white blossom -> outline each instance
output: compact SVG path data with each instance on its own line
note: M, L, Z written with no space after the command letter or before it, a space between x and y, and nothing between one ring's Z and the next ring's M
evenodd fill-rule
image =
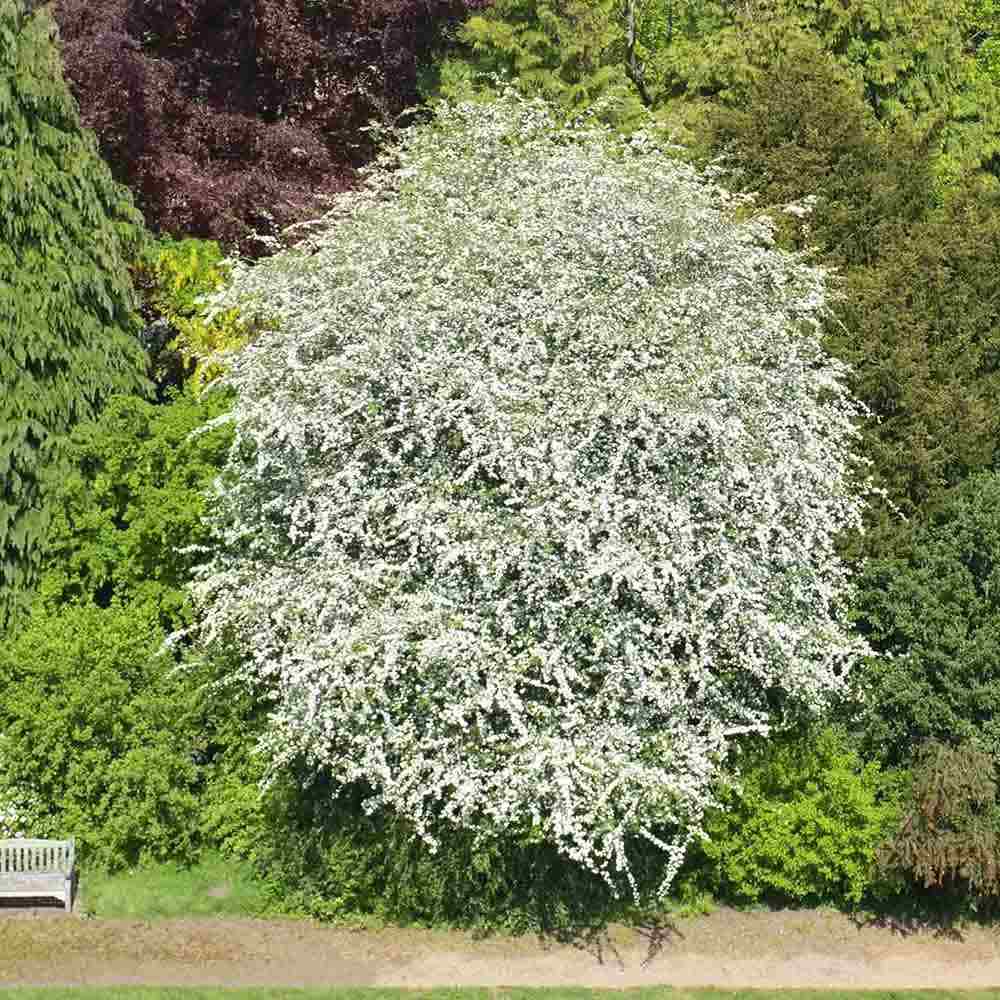
M863 647L845 624L848 573L835 554L834 537L860 522L862 502L848 480L860 408L844 390L844 369L822 352L817 328L827 297L825 273L774 247L769 220L733 221L733 197L666 153L654 136L627 142L586 123L557 128L547 106L506 93L494 104L443 105L433 121L410 128L305 243L258 265L238 267L216 306L237 306L266 330L234 357L225 381L237 390L235 446L212 503L220 545L194 584L202 642L237 644L245 678L268 683L277 700L264 746L275 774L294 759L371 791L365 806L405 815L431 846L450 824L484 835L534 831L618 890L633 881L626 850L640 836L664 849L663 891L674 876L709 804L733 736L769 730L769 696L817 709L838 689Z
M4 760L6 752L4 735L0 733L0 839L21 838L28 837L37 832L37 819L41 812L41 801L35 793L11 782Z

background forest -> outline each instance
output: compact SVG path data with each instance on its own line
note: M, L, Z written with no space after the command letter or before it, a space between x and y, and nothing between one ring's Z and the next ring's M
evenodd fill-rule
M0 618L0 835L77 835L84 865L113 871L167 860L193 865L216 852L251 866L275 911L516 930L598 925L637 906L532 827L483 838L442 820L434 851L402 808L365 809L363 781L343 786L304 749L272 775L264 753L276 696L265 680L242 669L237 612L211 643L198 642L196 571L220 562L227 526L214 519L212 487L233 456L233 408L247 413L248 386L272 384L240 367L269 317L225 289L273 280L285 260L307 260L316 219L358 193L389 139L432 124L453 101L489 109L507 88L548 103L561 126L590 121L623 143L638 132L663 136L663 155L737 193L731 211L742 224L771 216L775 249L831 272L820 341L861 406L853 480L870 490L862 520L845 519L834 546L853 583L845 620L866 649L835 698L813 711L783 710L773 733L735 739L716 798L673 880L667 905L831 905L923 916L991 914L1000 896L1000 158L1000 6L988 1L928 0L54 0L42 5L0 0ZM631 865L644 889L659 883L664 859L655 843L639 841ZM468 183L486 202L509 181L500 173ZM402 278L383 260L387 296Z

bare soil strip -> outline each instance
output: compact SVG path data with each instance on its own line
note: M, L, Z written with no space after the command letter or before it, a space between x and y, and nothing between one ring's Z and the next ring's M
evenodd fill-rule
M530 937L476 939L468 933L410 929L362 930L335 929L298 921L228 920L115 921L0 910L0 985L284 986L289 987L358 986L414 987L481 986L580 986L609 988L651 985L796 988L1000 988L1000 929L972 928L946 935L926 930L906 935L885 927L858 926L848 917L830 910L747 914L722 909L710 916L683 920L662 932L615 927L599 937L564 944Z

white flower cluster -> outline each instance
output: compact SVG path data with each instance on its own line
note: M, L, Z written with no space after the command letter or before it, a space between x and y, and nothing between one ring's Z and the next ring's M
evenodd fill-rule
M508 93L494 104L443 106L433 122L412 128L370 173L365 191L345 196L324 227L298 248L237 272L217 302L272 325L234 359L226 381L237 389L237 442L213 503L221 545L194 585L203 642L236 643L248 678L269 683L278 700L265 748L276 772L294 758L371 790L366 809L395 809L431 844L449 823L489 837L505 830L545 839L619 889L633 879L625 848L639 835L665 849L662 890L668 886L711 798L732 735L766 730L773 698L817 707L839 687L862 648L844 623L848 575L834 553L834 536L859 522L862 503L847 482L860 407L845 394L842 369L820 349L816 323L825 303L824 273L774 248L767 222L735 223L725 194L646 137L626 142L587 126L556 127L546 107Z
M4 771L3 762L3 740L0 736L0 839L21 838L32 835L40 803L34 794L24 789L11 786Z
M14 796L10 796L5 792L0 792L0 839L22 838L27 836L26 829L29 817L25 808Z

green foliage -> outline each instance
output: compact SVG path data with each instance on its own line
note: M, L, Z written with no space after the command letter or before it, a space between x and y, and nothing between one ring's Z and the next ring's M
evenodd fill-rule
M857 623L878 653L855 673L860 706L859 724L866 751L892 764L909 762L914 748L930 738L950 744L973 742L1000 760L1000 473L974 475L936 502L921 520L895 538L894 551L866 563L858 580Z
M977 64L991 85L995 86L1000 83L1000 3L996 0L961 0L958 6L958 17L967 50L972 51L975 55Z
M265 881L272 903L288 912L305 913L326 920L386 922L457 927L518 934L530 932L568 934L640 915L628 902L614 899L603 880L562 857L553 847L509 834L476 844L468 831L441 829L439 850L433 854L407 822L383 812L366 817L361 805L366 790L355 787L334 798L331 787L323 778L304 787L291 780L278 781L266 799L265 825L256 833L252 855L258 875ZM651 847L637 853L633 869L639 884L652 889L662 877L662 854Z
M788 19L774 15L759 21L752 16L753 6L737 6L713 0L672 0L661 7L666 16L665 31L662 16L651 23L646 32L648 74L657 105L674 98L690 98L700 95L731 105L743 104L746 88L775 55L779 55L791 34L792 25Z
M459 38L467 47L466 55L456 54L445 60L439 70L438 92L452 99L470 98L483 89L482 78L494 74L507 76L528 96L540 96L570 111L584 110L602 99L608 103L607 112L617 124L627 127L642 113L642 103L625 70L626 35L621 0L497 0L482 13L471 17L459 30Z
M1000 895L1000 806L997 801L996 768L993 757L970 745L953 747L932 741L923 747L913 774L909 800L900 825L879 853L879 863L884 872L909 888L918 887L955 901L973 902Z
M256 750L267 714L273 703L263 690L245 684L223 683L219 680L235 667L232 662L214 661L186 664L185 676L190 686L199 692L199 727L204 737L199 757L203 781L198 833L202 842L220 851L225 857L246 860L255 858L266 829L266 799L260 791L267 760Z
M975 472L995 465L1000 432L1000 336L996 324L996 275L1000 269L1000 197L989 186L970 181L938 205L931 149L903 123L891 129L874 121L854 81L825 54L806 45L791 64L781 60L749 86L747 107L711 111L708 147L712 155L727 152L731 181L758 194L756 204L778 218L783 239L796 249L818 246L827 261L841 266L840 295L824 342L828 350L850 365L851 390L871 408L874 418L864 424L864 455L874 463L869 471L886 496L872 505L868 538L845 541L855 556L891 551L901 512L913 517L929 499ZM784 213L784 206L813 199L812 210L803 215Z
M236 309L230 309L212 314L200 299L218 290L229 277L229 269L217 242L193 238L178 240L162 237L134 267L135 282L143 291L146 306L169 324L177 334L167 347L179 353L184 375L197 392L226 369L218 355L238 348L246 344L250 331L240 320ZM154 373L161 381L166 373L161 369Z
M745 106L748 87L778 60L785 59L806 38L817 44L857 80L867 102L879 120L892 123L908 122L922 132L935 131L940 172L953 175L974 168L997 151L1000 132L1000 111L996 93L970 51L952 0L917 0L903 5L893 0L756 0L738 6L713 0L673 1L666 9L677 14L674 31L660 32L649 58L649 76L660 101L673 96L709 95L730 106Z
M61 444L68 429L94 415L112 391L141 391L146 359L136 339L138 324L126 263L143 240L142 222L127 191L116 184L98 155L92 136L81 129L76 107L63 80L50 17L44 9L27 17L16 0L0 0L0 276L0 504L0 627L31 589L48 530L48 497L62 467Z
M232 429L225 424L202 431L207 422L224 414L230 404L226 395L210 393L198 399L189 393L177 396L170 405L156 406L136 397L114 397L99 418L74 430L67 451L71 466L57 494L38 600L52 610L74 601L107 605L113 600L146 602L157 607L163 627L169 630L181 624L186 600L183 589L210 536L200 520L205 502L203 494L223 466L232 438Z
M83 860L92 869L117 870L158 861L195 862L203 848L220 849L230 856L247 857L262 826L263 809L257 785L262 767L252 751L267 702L252 691L218 687L216 664L185 663L182 669L166 646L159 609L153 602L134 599L126 605L116 601L106 608L73 603L52 611L35 607L27 624L0 644L0 684L5 692L0 717L0 835L22 832L31 836L78 836Z
M779 3L795 20L818 33L826 49L849 66L857 68L864 82L866 96L880 119L895 120L907 112L917 117L949 106L965 83L968 67L951 0L915 0L902 4L894 0L789 0ZM775 5L764 3L762 13Z
M864 99L860 83L820 46L816 38L802 34L746 87L746 100L736 107L716 105L707 114L706 140L710 156L724 156L730 183L757 196L756 204L782 221L783 234L797 250L816 245L837 264L871 264L881 252L880 235L884 227L922 219L934 205L934 178L927 146L902 124L892 131L878 124ZM814 205L807 214L784 214L785 205L802 204L808 198Z
M111 869L157 859L191 860L203 844L228 844L244 830L253 811L252 717L264 706L248 691L218 690L212 664L190 665L178 673L176 655L160 651L167 633L186 623L185 581L211 539L201 522L204 490L221 468L233 435L229 426L205 427L230 406L225 395L210 392L199 398L187 393L160 407L134 397L114 397L97 420L76 427L66 449L70 469L54 499L51 538L32 611L0 645L0 762L0 826L39 835L75 833L89 862Z
M843 325L830 330L826 346L853 368L852 387L879 419L866 427L865 453L872 459L877 483L904 515L915 516L924 504L970 475L996 466L1000 439L1000 330L997 326L997 275L1000 271L1000 198L995 192L971 186L951 199L941 211L915 225L899 225L882 232L881 249L875 266L851 271L846 277L843 299L837 310ZM866 544L868 553L891 552L895 518L884 504L874 507L873 532Z
M198 311L198 298L216 290L226 279L229 270L224 266L223 254L217 242L192 238L180 240L163 237L150 247L147 255L135 266L142 286L149 289L147 299L161 314L172 316L192 316Z
M379 813L367 818L361 810L362 790L357 789L331 801L329 787L322 779L304 790L292 781L281 781L269 796L264 828L256 835L253 857L272 898L292 912L305 912L324 919L384 921L466 927L509 932L569 933L615 921L650 917L611 897L604 885L527 836L508 835L478 844L462 832L441 833L439 852L431 854L406 823ZM723 808L711 813L707 828L711 838L686 863L670 905L702 905L708 888L728 901L857 904L877 874L874 856L900 814L898 782L858 756L842 732L826 728L759 741L747 748L739 776L742 788L723 791ZM636 861L637 880L655 885L661 860L650 850Z
M191 436L230 405L225 396L200 391L224 369L217 354L244 345L253 333L234 309L210 314L202 301L230 277L217 243L164 239L140 253L141 219L99 161L62 83L46 14L25 19L10 0L0 0L0 273L14 277L0 286L0 548L0 621L41 576L32 610L0 643L0 827L13 822L39 835L78 835L85 860L112 869L157 861L146 877L104 881L93 900L100 913L188 912L210 880L225 881L233 863L211 858L204 869L183 869L207 845L252 863L277 906L330 919L374 919L512 931L570 932L629 915L607 886L522 830L480 841L449 828L433 855L406 822L383 813L365 816L358 787L336 798L322 776L306 789L289 779L260 797L265 762L254 750L269 703L257 692L212 683L236 665L190 664L180 673L162 639L188 619L184 584L207 546L203 492L222 466L233 436L225 425ZM1000 759L1000 354L996 288L1000 265L1000 195L966 176L998 151L995 84L1000 81L997 1L755 0L738 6L713 0L638 0L636 54L663 120L703 122L706 151L726 154L732 178L778 216L782 241L840 265L840 295L826 345L853 368L851 388L877 416L864 429L865 452L887 502L875 503L868 535L844 540L860 563L856 621L877 652L857 672L853 743L838 729L784 735L747 746L739 779L707 821L709 835L678 881L689 894L709 888L731 901L857 904L881 876L899 893L977 900L1000 893L996 764ZM640 95L629 76L625 5L619 0L500 0L461 29L462 44L424 80L428 95L488 97L484 76L497 72L574 113L604 101L615 124L627 128L642 116ZM141 390L142 357L126 261L152 312L169 323L190 389L162 408L115 392ZM654 887L663 872L658 852L641 849L632 863L639 885ZM883 767L909 765L920 746L905 804ZM233 907L263 905L241 868ZM781 212L809 198L810 213Z
M642 95L661 117L683 133L703 115L705 97L717 106L745 109L751 106L750 90L763 74L790 70L818 49L852 82L875 119L918 134L934 151L933 168L939 184L948 185L1000 152L1000 100L990 75L996 17L992 0L969 0L958 18L950 0L916 0L902 6L894 0L758 0L736 5L720 0L603 0L587 3L576 0L499 0L483 13L470 19L458 33L466 48L439 61L435 83L424 92L465 99L482 90L478 74L503 72L530 94L539 94L575 110L606 96L618 103L612 121L626 128L638 122ZM635 49L629 44L629 9L634 13ZM790 93L794 80L783 82Z
M157 654L164 636L154 606L137 603L106 608L71 606L49 613L35 613L17 635L0 644L0 685L5 693L0 708L0 758L3 762L2 786L29 792L36 806L25 827L34 836L78 836L82 859L109 866L191 855L197 823L197 769L192 756L198 740L191 694L171 671L171 659Z
M709 840L699 847L710 868L705 874L720 897L743 902L819 903L858 904L873 879L875 852L899 810L876 763L864 763L841 732L827 727L816 732L777 736L748 748L738 771L739 786L722 791L721 806L705 821Z

